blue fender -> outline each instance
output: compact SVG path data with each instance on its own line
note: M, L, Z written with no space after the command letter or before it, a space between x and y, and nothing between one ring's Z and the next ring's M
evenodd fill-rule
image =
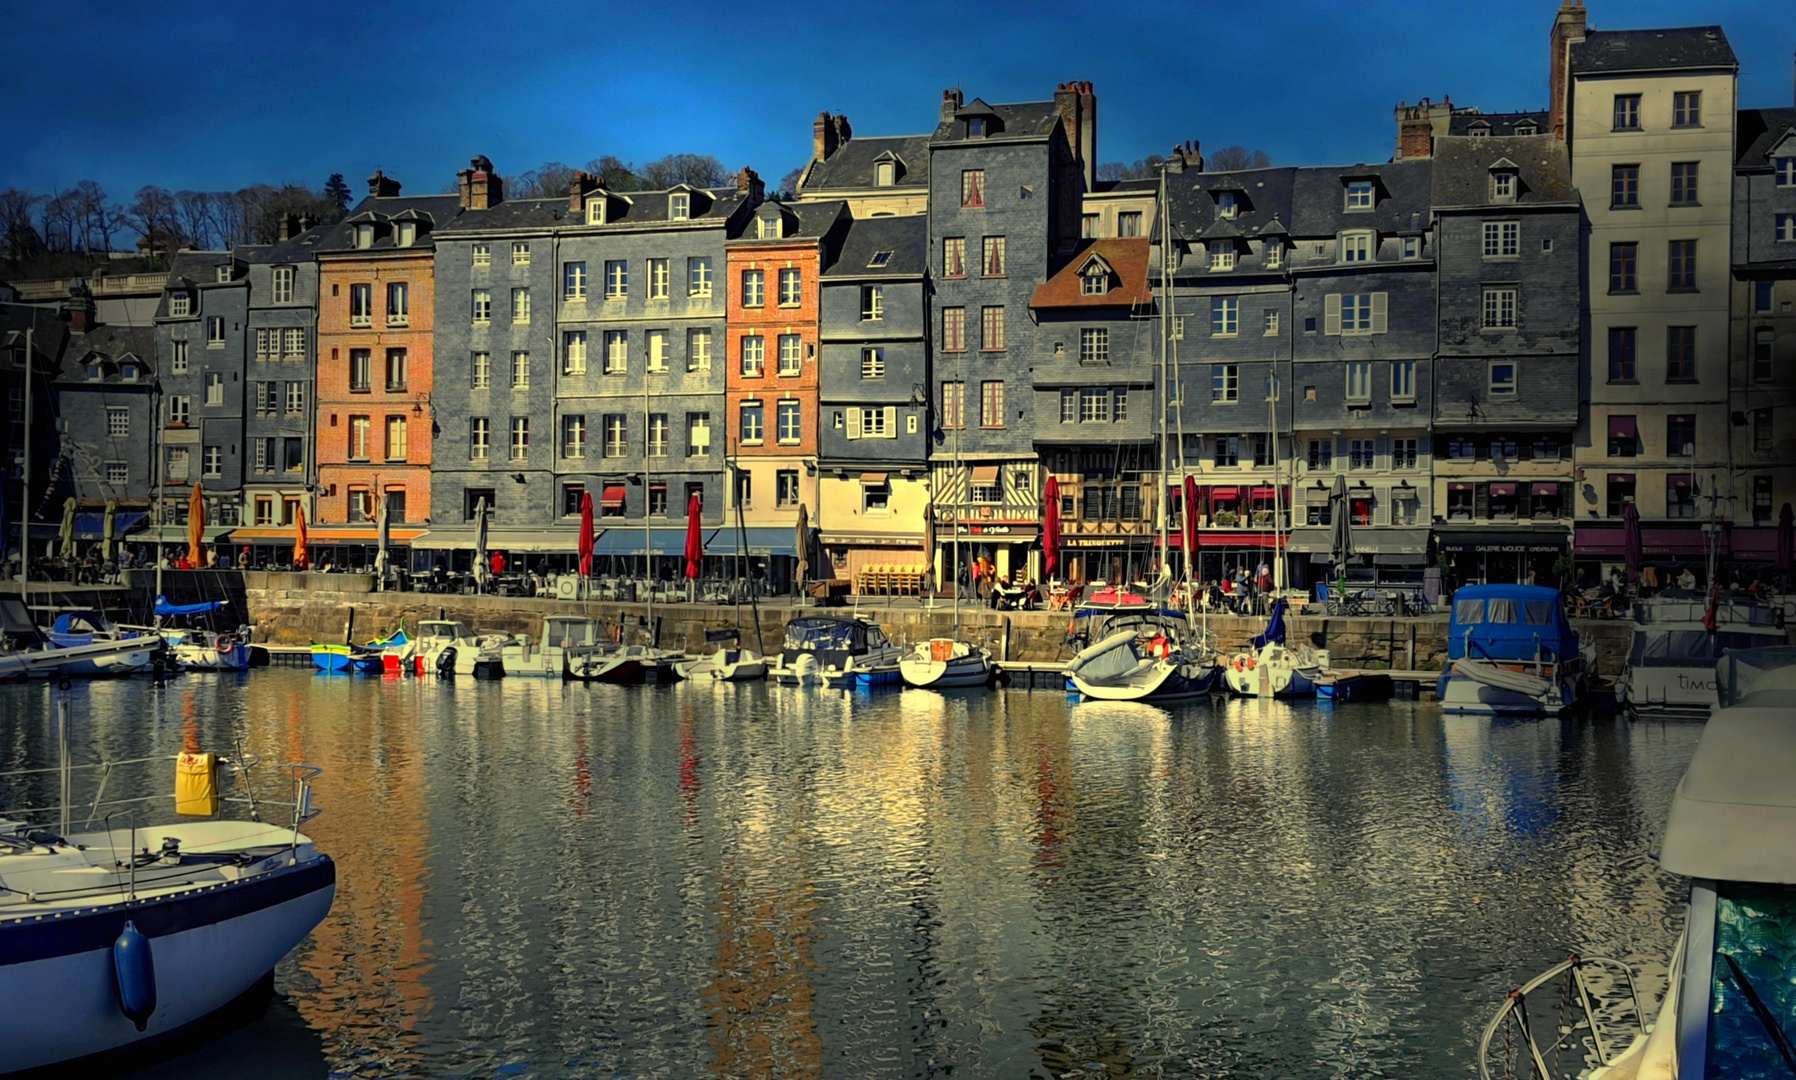
M113 957L119 1004L124 1015L133 1022L139 1032L144 1031L157 1003L155 972L149 939L140 932L132 921L127 921L120 935L113 945Z

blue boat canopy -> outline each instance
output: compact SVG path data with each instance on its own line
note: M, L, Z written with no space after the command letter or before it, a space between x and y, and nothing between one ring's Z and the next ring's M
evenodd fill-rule
M158 617L163 617L205 614L219 609L226 605L224 601L213 601L194 604L178 605L170 603L164 594L156 597L153 613Z
M1270 643L1283 643L1286 635L1285 620L1286 601L1282 598L1275 598L1268 623L1264 631L1250 640L1250 647L1258 649Z
M1493 659L1498 660L1532 660L1538 655L1551 660L1575 658L1580 653L1577 635L1564 614L1557 589L1523 585L1473 585L1460 587L1453 595L1449 635L1449 658Z

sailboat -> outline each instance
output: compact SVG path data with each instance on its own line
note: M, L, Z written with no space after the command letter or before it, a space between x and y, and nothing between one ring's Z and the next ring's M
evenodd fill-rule
M674 668L679 677L690 680L749 681L764 679L768 670L765 659L759 652L741 647L741 591L739 587L732 590L736 610L737 624L733 629L705 631L706 642L717 644L717 648L704 656L686 658L675 662ZM704 556L700 535L700 502L696 494L690 501L688 513L687 577L695 582L699 576L698 561ZM738 534L738 560L742 559L746 544L740 500L737 500ZM758 607L756 607L756 624L759 628Z

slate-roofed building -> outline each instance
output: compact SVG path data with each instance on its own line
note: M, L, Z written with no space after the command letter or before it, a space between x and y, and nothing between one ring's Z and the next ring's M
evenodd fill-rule
M1734 559L1749 563L1775 562L1774 527L1785 507L1796 499L1796 349L1796 108L1742 110L1738 117L1738 151L1733 174L1732 303L1729 397L1735 527L1730 538Z
M859 585L868 566L925 564L932 555L922 550L927 506L931 416L927 221L919 215L861 219L849 223L820 283L818 494L814 522L834 576Z
M1043 354L1038 332L1028 317L1034 291L1071 255L1078 241L1085 193L1095 186L1097 105L1091 83L1061 83L1051 101L990 105L976 98L967 103L957 89L944 92L939 123L930 142L930 257L935 296L934 369L939 388L937 412L949 432L948 444L936 447L933 486L938 540L956 539L956 552L968 558L989 554L999 573L1042 577L1039 556L1041 484L1030 368Z
M164 543L185 543L189 490L196 481L204 487L208 503L207 540L239 524L243 483L243 430L248 341L249 274L247 264L232 251L185 251L176 254L155 316L159 377L164 398L162 444L162 503L157 517Z
M61 362L70 336L70 324L53 309L4 301L0 306L0 384L4 385L7 403L6 469L0 475L8 531L0 541L0 565L6 555L17 556L20 522L28 511L33 522L49 520L52 513L59 519L62 503L55 501L50 477L66 475L66 469L55 466L63 452L55 418L63 407L54 384L62 374ZM141 455L144 473L137 488L138 497L148 500L148 430L152 414L146 403L136 399L112 401L72 403L65 408L82 413L84 422L103 422L119 409L115 429L124 433L100 443L108 462L134 450ZM20 482L29 455L29 506L25 501ZM29 382L31 407L27 416L26 397ZM25 453L29 431L30 455ZM128 444L135 431L137 442ZM91 439L93 431L81 431ZM31 358L27 376L27 355Z
M725 523L726 241L739 233L765 194L758 176L744 168L733 186L710 189L683 187L653 192L612 192L582 173L572 183L559 242L559 362L550 374L556 391L551 438L558 481L556 512L578 514L578 498L593 493L601 556L640 554L645 547L644 522L659 527L652 533L656 554L674 556L682 553L690 498L697 494L706 525Z
M1434 545L1462 581L1554 581L1553 563L1568 554L1575 500L1572 449L1580 417L1581 314L1581 208L1565 146L1549 134L1529 136L1451 136L1434 140L1433 199L1439 296L1438 353L1434 366L1433 447Z
M927 213L930 163L929 134L854 138L847 116L823 113L813 123L813 156L802 173L795 192L798 201L844 200L855 218L916 215Z
M299 507L306 504L314 471L312 448L316 421L318 270L313 251L331 229L290 216L283 219L276 243L238 247L236 254L246 267L248 286L248 404L244 419L244 486L242 524L251 530L290 530ZM291 548L290 536L284 546L279 540L250 543L252 564L271 560L281 547Z
M147 513L153 492L157 341L155 327L97 325L70 334L55 388L57 412L63 427L58 458L49 462L52 497L73 494L84 512L100 512L107 501L117 501L124 510ZM50 415L39 410L36 420L47 428L52 427ZM229 495L211 498L214 504L228 500Z

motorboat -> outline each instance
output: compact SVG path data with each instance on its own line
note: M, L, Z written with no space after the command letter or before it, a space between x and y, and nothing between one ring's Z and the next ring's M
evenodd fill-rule
M57 646L35 625L22 601L16 597L0 598L0 678L103 677L131 675L162 670L165 651L161 639L153 634L118 635L97 634L88 642Z
M533 647L527 635L514 635L501 646L503 669L507 676L516 675L561 678L564 670L563 653L571 650L577 653L612 647L614 642L604 623L599 620L581 616L552 615L545 618L541 644Z
M391 651L397 650L402 654L410 644L410 639L402 627L385 639L370 642L363 646L352 649L351 664L356 670L366 673L379 673L387 669L386 656Z
M1588 674L1595 662L1589 647L1581 642L1563 612L1557 590L1545 587L1509 584L1465 585L1453 594L1448 641L1448 661L1437 682L1437 696L1445 712L1493 715L1557 715L1584 703Z
M1388 701L1395 695L1395 683L1391 676L1385 672L1356 670L1336 670L1329 667L1324 660L1322 668L1314 678L1315 692L1318 703L1343 703Z
M1717 598L1711 611L1709 600L1700 593L1670 589L1656 597L1637 602L1633 608L1634 632L1626 664L1616 684L1617 702L1638 716L1676 716L1707 717L1717 703L1716 664L1727 651L1782 645L1787 639L1780 612L1744 599Z
M990 686L999 673L988 648L949 638L934 638L918 643L899 660L900 675L907 686L942 689Z
M826 678L833 678L840 685L858 685L863 677L870 687L875 679L897 683L901 678L896 666L902 651L889 640L880 625L868 620L849 616L803 616L787 624L784 646L778 661L770 668L770 674L781 686L826 685Z
M250 643L247 628L241 628L235 633L224 633L200 629L165 629L161 636L171 651L175 661L184 669L204 671L244 671L250 666Z
M225 1006L257 984L326 917L334 900L335 864L299 829L311 818L310 783L318 769L292 765L295 791L287 821L214 820L206 808L182 807L179 784L176 808L209 819L177 819L145 827L76 831L66 827L72 808L60 806L60 822L0 821L0 998L32 1011L35 1035L0 1041L0 1072L61 1066L60 1075L82 1075L71 1063L176 1032ZM208 755L181 755L179 770L198 758L216 793L216 775ZM74 770L64 759L64 791ZM277 804L257 800L264 815Z
M1785 646L1728 652L1717 664L1717 704L1674 794L1658 856L1659 870L1690 879L1685 925L1671 956L1667 992L1651 1023L1640 1006L1634 973L1615 960L1573 957L1509 994L1482 1034L1479 1050L1481 1076L1503 1076L1502 1060L1514 1062L1510 1075L1599 1080L1701 1080L1791 1076L1796 1070L1788 1019L1796 1012L1796 731L1789 704L1796 693L1796 648ZM1567 1039L1575 1040L1565 1071L1555 1073L1546 1066ZM1565 1017L1542 1015L1556 1001ZM1604 993L1605 982L1624 992Z
M474 636L460 620L437 619L420 621L418 627L412 659L415 675L435 674L441 676L463 675L481 677L504 676L503 649L506 638L498 635Z
M1081 606L1074 614L1075 627L1081 619L1091 619L1096 630L1078 634L1079 640L1097 639L1077 653L1067 665L1066 676L1070 691L1092 700L1160 702L1200 697L1225 688L1220 669L1180 611L1157 607L1144 601Z
M562 677L565 681L597 682L621 685L656 685L669 684L678 680L679 675L675 668L677 654L643 644L596 647L589 650L565 649L562 653L563 662Z
M753 650L734 645L721 645L713 651L701 657L684 659L675 663L676 670L682 678L697 681L709 680L720 681L757 681L766 677L767 669L766 659Z
M900 664L903 653L902 648L894 647L893 654L874 657L849 656L841 667L825 666L820 676L821 683L829 688L867 690L903 686L903 678Z
M1321 667L1312 651L1307 649L1292 649L1285 644L1286 632L1285 624L1286 600L1274 599L1265 631L1250 640L1250 648L1235 655L1224 664L1223 673L1230 690L1238 695L1253 697L1298 697L1314 695Z

